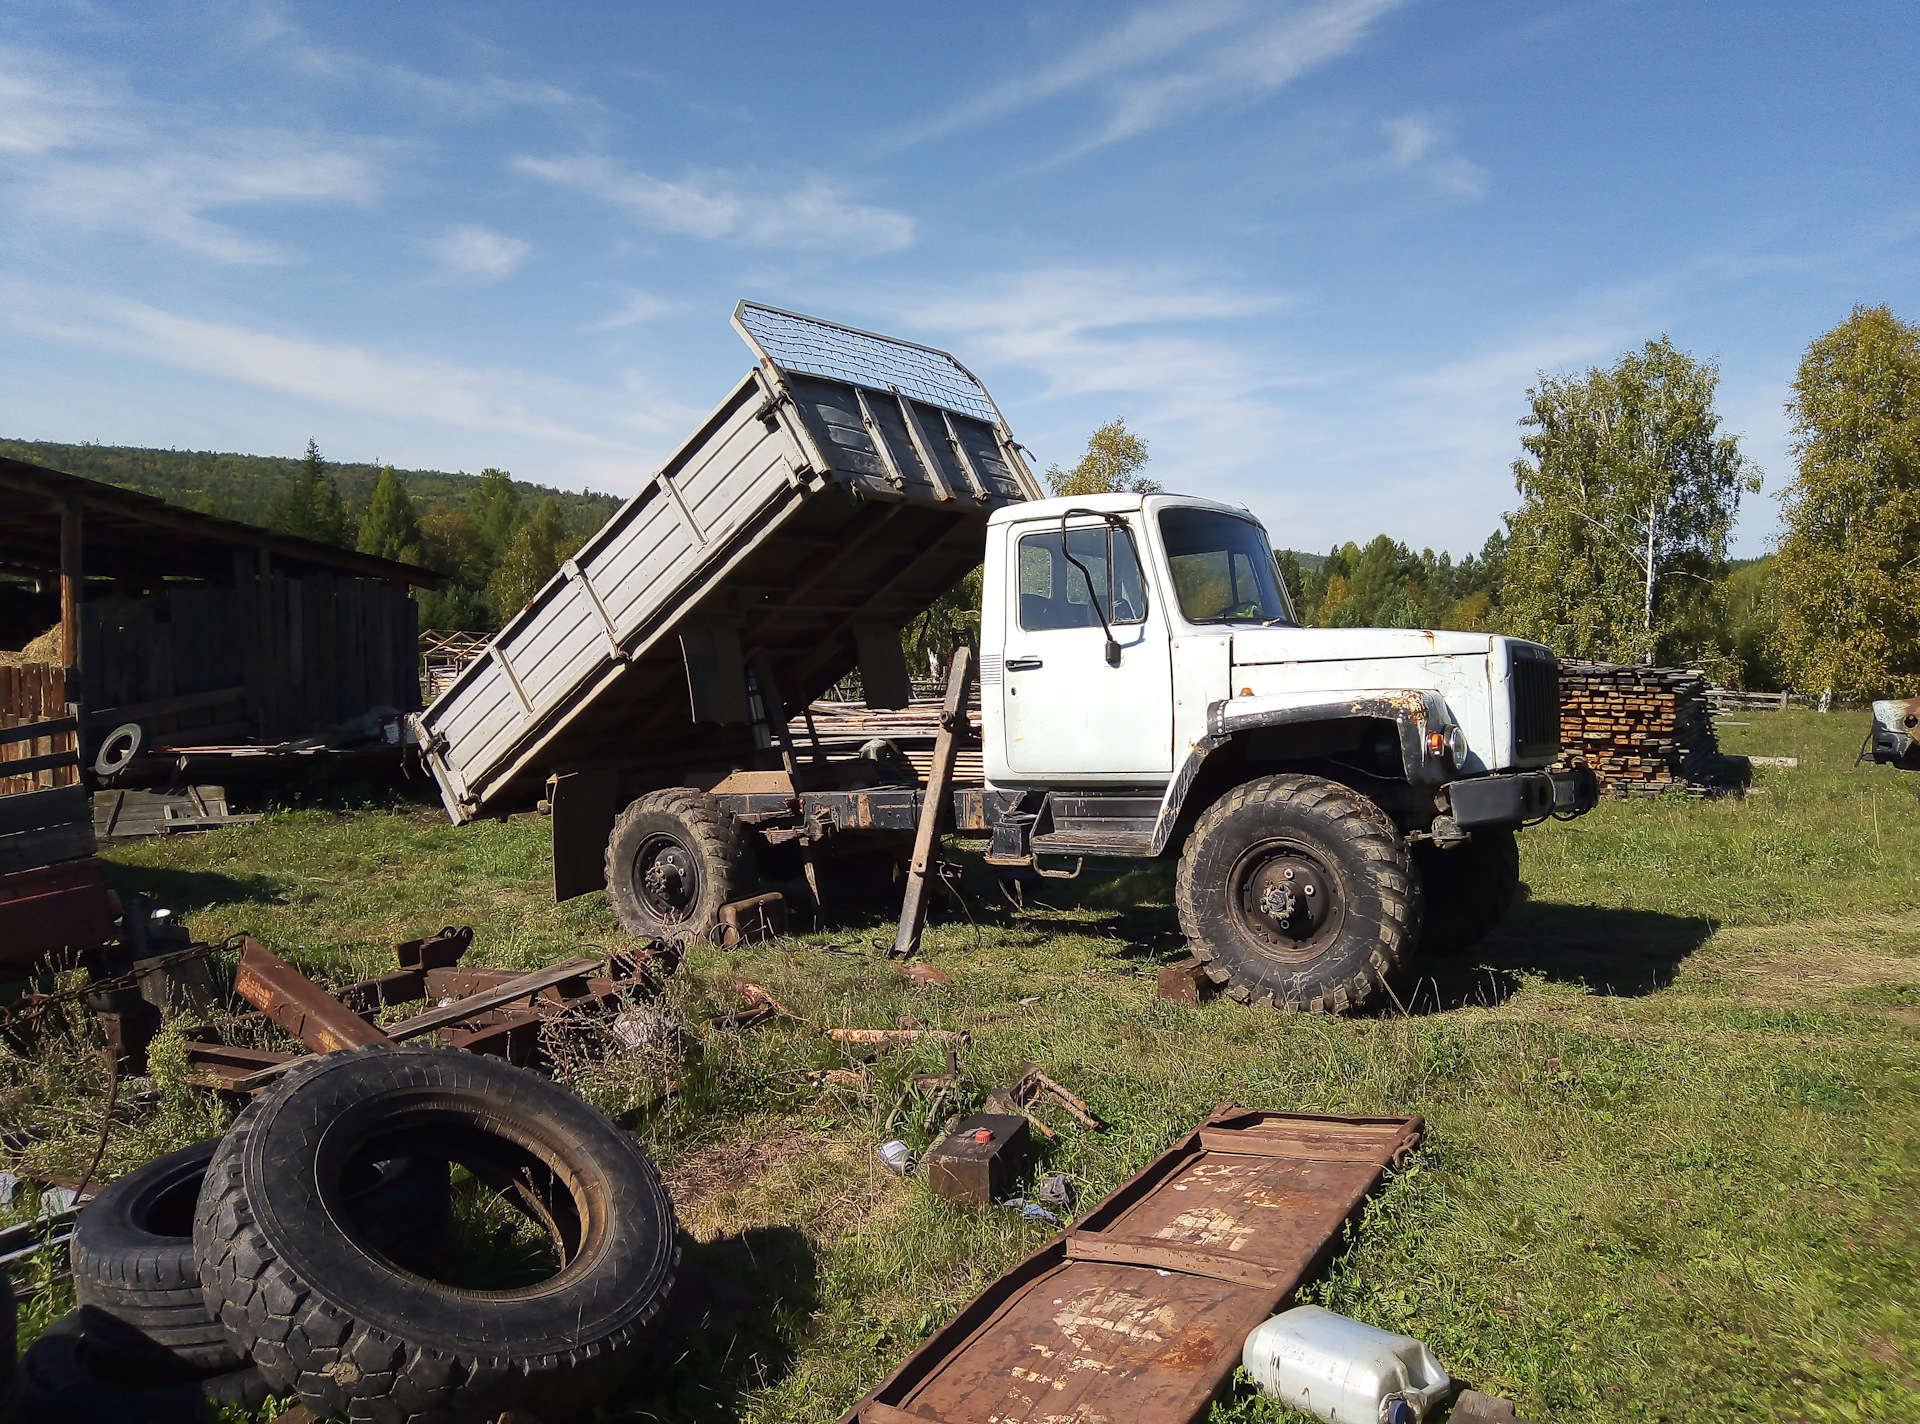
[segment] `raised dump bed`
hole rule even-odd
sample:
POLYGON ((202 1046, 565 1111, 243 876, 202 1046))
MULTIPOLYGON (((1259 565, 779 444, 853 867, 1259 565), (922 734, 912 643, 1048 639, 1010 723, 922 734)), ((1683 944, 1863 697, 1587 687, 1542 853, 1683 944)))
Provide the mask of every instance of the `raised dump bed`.
POLYGON ((773 734, 760 683, 787 708, 803 707, 857 667, 869 706, 904 707, 911 692, 897 632, 982 560, 988 514, 1041 493, 985 388, 948 353, 742 301, 732 319, 757 364, 669 459, 416 720, 423 756, 456 823, 533 806, 551 774, 602 770, 670 785, 689 768, 747 765, 773 734))

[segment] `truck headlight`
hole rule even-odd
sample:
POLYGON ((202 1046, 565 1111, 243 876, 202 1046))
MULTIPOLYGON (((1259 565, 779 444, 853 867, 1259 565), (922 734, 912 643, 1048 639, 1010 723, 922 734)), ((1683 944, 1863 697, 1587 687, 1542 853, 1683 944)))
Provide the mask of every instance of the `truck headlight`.
POLYGON ((1455 767, 1464 768, 1470 748, 1468 740, 1462 727, 1456 724, 1450 728, 1447 734, 1447 750, 1455 767))

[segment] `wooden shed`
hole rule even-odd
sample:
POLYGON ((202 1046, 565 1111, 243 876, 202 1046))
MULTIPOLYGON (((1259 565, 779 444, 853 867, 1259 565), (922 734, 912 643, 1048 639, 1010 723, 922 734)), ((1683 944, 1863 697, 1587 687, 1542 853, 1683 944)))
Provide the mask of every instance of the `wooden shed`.
MULTIPOLYGON (((181 508, 158 498, 0 457, 0 648, 19 648, 57 623, 62 634, 45 659, 0 668, 0 727, 45 721, 78 711, 83 765, 99 738, 121 722, 139 722, 153 745, 218 742, 275 742, 314 735, 376 707, 418 709, 417 612, 410 588, 437 586, 440 577, 428 570, 181 508)), ((0 758, 34 755, 32 743, 0 748, 0 758)), ((0 778, 0 790, 26 790, 17 778, 0 778)))

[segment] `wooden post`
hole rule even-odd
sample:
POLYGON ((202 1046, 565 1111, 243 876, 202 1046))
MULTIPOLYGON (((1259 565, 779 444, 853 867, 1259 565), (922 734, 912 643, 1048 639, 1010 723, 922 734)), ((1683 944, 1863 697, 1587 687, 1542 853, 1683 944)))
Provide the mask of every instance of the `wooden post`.
POLYGON ((891 955, 910 956, 918 949, 925 919, 927 884, 942 824, 950 812, 952 774, 959 737, 966 731, 967 706, 973 678, 972 648, 964 644, 955 651, 950 668, 947 691, 917 830, 912 862, 909 867, 901 915, 891 955))
POLYGON ((78 677, 80 669, 81 609, 84 594, 82 509, 78 497, 70 497, 60 508, 60 553, 62 653, 68 681, 67 698, 78 702, 78 677))

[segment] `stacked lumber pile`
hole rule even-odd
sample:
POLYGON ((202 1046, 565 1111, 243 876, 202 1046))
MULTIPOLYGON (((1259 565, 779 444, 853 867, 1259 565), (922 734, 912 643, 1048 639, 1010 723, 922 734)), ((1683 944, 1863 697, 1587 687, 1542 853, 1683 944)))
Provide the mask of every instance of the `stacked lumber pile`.
POLYGON ((1635 666, 1561 659, 1560 672, 1562 768, 1585 762, 1596 774, 1603 794, 1622 796, 1710 782, 1718 775, 1720 761, 1705 673, 1683 669, 1635 666))
MULTIPOLYGON (((860 702, 823 700, 810 704, 814 728, 822 743, 858 745, 877 737, 895 742, 925 782, 932 761, 933 743, 939 731, 939 719, 943 698, 914 698, 906 708, 895 710, 873 709, 860 702)), ((968 705, 968 723, 974 742, 963 742, 956 756, 955 779, 963 784, 983 781, 982 755, 978 742, 980 731, 979 693, 976 687, 968 705)), ((790 723, 790 733, 803 758, 809 742, 805 718, 796 716, 790 723)))

